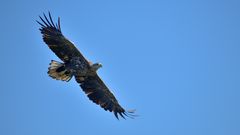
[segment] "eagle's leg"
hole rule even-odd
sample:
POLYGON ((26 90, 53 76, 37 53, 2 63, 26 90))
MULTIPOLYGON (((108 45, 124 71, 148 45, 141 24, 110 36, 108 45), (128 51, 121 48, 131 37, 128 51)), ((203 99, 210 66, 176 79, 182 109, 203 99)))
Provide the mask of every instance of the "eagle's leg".
POLYGON ((50 68, 49 66, 48 71, 49 76, 53 78, 54 79, 58 80, 67 81, 67 82, 70 81, 71 77, 72 79, 73 74, 71 70, 69 70, 66 68, 64 63, 62 63, 52 60, 50 64, 50 68))

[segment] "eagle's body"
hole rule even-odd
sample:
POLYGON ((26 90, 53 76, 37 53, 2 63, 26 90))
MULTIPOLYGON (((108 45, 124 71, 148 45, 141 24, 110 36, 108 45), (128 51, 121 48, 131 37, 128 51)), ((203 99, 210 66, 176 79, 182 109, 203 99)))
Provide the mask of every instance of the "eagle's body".
POLYGON ((61 31, 60 23, 60 19, 58 17, 58 23, 56 24, 53 23, 50 13, 49 14, 49 19, 44 15, 45 20, 39 16, 42 22, 42 23, 38 22, 41 26, 40 30, 43 36, 43 40, 48 46, 63 62, 63 63, 52 60, 48 72, 49 76, 57 80, 68 81, 74 76, 76 80, 80 85, 80 86, 90 99, 95 103, 99 105, 104 109, 114 113, 114 114, 118 119, 118 114, 124 118, 124 116, 134 116, 132 111, 125 111, 119 104, 115 97, 103 82, 98 75, 97 70, 103 66, 99 63, 92 64, 92 63, 85 59, 78 49, 76 48, 74 44, 64 37, 61 31))

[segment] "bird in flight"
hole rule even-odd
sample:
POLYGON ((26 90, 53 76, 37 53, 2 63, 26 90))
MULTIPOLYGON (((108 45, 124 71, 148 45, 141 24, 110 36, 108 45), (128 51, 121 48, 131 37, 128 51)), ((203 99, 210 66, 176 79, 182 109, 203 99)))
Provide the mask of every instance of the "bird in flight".
POLYGON ((77 82, 88 97, 92 101, 103 108, 104 110, 109 111, 113 113, 118 120, 120 115, 123 119, 126 116, 132 118, 137 115, 133 115, 134 110, 127 111, 119 104, 117 100, 113 94, 108 88, 97 74, 97 70, 103 66, 99 63, 92 63, 85 59, 84 57, 71 41, 68 40, 62 33, 60 25, 60 19, 58 16, 58 22, 55 24, 52 19, 50 12, 49 11, 48 17, 43 13, 43 17, 39 16, 41 22, 37 21, 38 24, 40 24, 40 31, 42 35, 43 40, 48 46, 63 62, 57 62, 59 61, 52 60, 48 69, 48 74, 51 78, 68 82, 74 76, 77 82))

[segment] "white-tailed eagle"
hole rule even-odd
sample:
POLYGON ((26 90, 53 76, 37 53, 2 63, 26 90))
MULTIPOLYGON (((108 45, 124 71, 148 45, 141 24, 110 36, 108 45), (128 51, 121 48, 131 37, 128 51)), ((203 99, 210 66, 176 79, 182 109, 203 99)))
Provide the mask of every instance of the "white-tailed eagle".
POLYGON ((57 80, 68 81, 74 76, 76 80, 80 85, 80 86, 90 100, 99 105, 107 111, 113 112, 117 119, 119 114, 122 118, 126 118, 123 116, 134 117, 133 111, 125 111, 125 109, 121 107, 117 100, 113 94, 104 83, 98 75, 97 70, 103 66, 99 63, 93 64, 84 58, 84 57, 80 52, 75 46, 75 45, 66 38, 64 36, 61 31, 60 22, 60 18, 58 18, 58 21, 55 25, 51 16, 49 11, 49 17, 47 18, 45 14, 43 14, 44 18, 40 17, 41 22, 37 21, 41 26, 40 30, 44 41, 48 46, 63 62, 63 63, 52 60, 48 69, 48 73, 50 77, 57 80))

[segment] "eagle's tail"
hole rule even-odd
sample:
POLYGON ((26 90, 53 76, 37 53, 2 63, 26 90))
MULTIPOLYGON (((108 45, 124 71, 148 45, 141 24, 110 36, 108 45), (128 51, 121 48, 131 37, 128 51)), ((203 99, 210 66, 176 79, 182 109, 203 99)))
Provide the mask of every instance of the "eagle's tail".
POLYGON ((67 82, 71 79, 73 75, 72 75, 71 71, 70 71, 66 69, 64 64, 56 61, 52 60, 50 64, 50 68, 49 66, 48 71, 49 76, 53 78, 54 79, 58 80, 67 81, 67 82))

